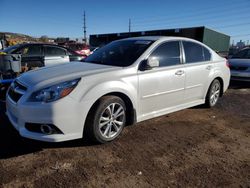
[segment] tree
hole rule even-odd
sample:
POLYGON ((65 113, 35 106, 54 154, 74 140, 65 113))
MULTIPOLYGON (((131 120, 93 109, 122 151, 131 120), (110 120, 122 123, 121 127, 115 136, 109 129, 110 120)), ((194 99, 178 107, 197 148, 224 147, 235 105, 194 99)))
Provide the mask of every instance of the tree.
POLYGON ((43 42, 48 42, 49 41, 48 36, 44 35, 40 37, 40 41, 43 42))

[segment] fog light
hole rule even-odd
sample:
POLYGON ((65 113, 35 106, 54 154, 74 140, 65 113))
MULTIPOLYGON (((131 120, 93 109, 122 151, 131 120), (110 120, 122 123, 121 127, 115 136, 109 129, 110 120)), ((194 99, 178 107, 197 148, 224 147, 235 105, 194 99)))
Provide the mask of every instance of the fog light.
POLYGON ((25 127, 28 131, 39 133, 40 133, 48 135, 55 134, 63 134, 63 132, 58 128, 54 125, 52 124, 43 124, 31 123, 27 123, 26 122, 25 127))
POLYGON ((42 124, 40 127, 41 132, 44 134, 48 134, 49 135, 53 134, 53 130, 50 126, 46 124, 42 124))

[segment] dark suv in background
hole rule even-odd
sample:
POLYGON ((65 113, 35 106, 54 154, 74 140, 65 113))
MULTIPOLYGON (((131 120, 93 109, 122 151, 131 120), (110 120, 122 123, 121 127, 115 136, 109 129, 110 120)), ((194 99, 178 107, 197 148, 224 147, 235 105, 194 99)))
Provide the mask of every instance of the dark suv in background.
POLYGON ((28 68, 37 67, 49 66, 68 62, 73 61, 81 61, 84 57, 78 54, 71 50, 64 47, 52 44, 34 43, 29 43, 25 44, 21 44, 13 46, 7 48, 2 51, 3 52, 7 54, 21 54, 22 56, 21 65, 23 66, 27 66, 28 68))
POLYGON ((20 44, 6 48, 0 52, 0 100, 5 100, 5 94, 10 84, 16 76, 18 76, 20 73, 40 67, 57 65, 60 64, 67 63, 71 61, 79 61, 84 60, 85 56, 80 55, 73 51, 67 48, 60 46, 52 44, 36 43, 28 43, 24 44, 20 44), (15 68, 19 67, 17 72, 13 68, 11 62, 17 65, 15 68), (19 64, 21 60, 21 65, 19 64))

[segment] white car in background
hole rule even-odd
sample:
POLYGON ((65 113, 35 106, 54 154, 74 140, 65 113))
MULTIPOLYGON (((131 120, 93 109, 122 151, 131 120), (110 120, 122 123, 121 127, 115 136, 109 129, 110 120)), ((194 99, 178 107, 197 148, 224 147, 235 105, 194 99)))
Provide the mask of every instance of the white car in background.
POLYGON ((230 58, 229 60, 229 64, 231 72, 231 80, 242 81, 246 81, 250 82, 250 47, 247 47, 241 50, 230 58))
POLYGON ((217 55, 213 50, 201 43, 191 39, 176 37, 139 37, 115 41, 99 49, 93 54, 86 58, 84 63, 79 62, 41 69, 25 73, 13 82, 7 94, 7 115, 12 124, 19 132, 21 136, 33 139, 50 142, 57 142, 88 137, 98 142, 103 143, 111 141, 119 136, 125 125, 131 124, 187 108, 202 104, 212 107, 216 104, 219 98, 228 89, 230 73, 226 60, 217 55))

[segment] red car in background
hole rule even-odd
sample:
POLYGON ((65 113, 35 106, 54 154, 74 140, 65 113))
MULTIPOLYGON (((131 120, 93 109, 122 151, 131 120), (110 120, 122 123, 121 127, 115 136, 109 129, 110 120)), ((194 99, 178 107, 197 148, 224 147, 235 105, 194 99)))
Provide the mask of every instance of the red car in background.
POLYGON ((77 43, 70 43, 72 44, 68 44, 67 47, 75 52, 80 55, 86 58, 86 57, 90 55, 91 51, 90 53, 90 49, 88 45, 77 43))

